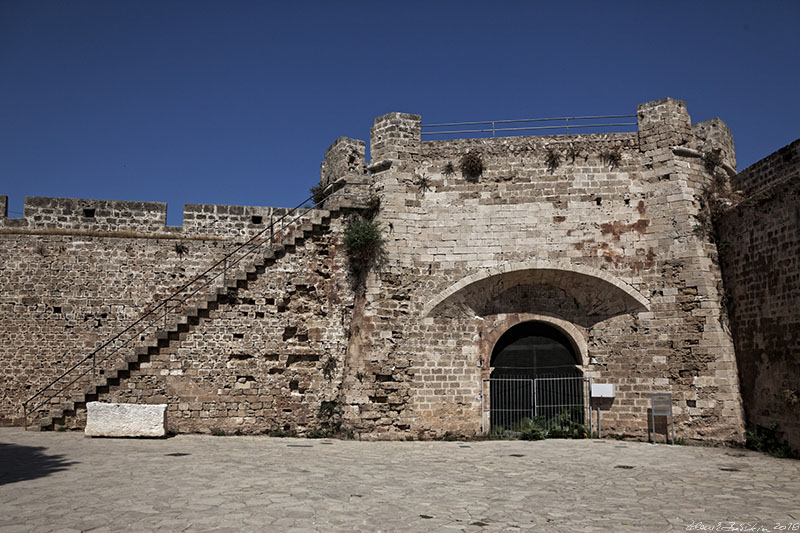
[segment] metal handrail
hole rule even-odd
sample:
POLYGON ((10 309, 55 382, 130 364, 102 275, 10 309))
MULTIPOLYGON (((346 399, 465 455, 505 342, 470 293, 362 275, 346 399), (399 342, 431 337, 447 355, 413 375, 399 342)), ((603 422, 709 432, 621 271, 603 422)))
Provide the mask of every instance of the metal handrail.
POLYGON ((624 127, 637 126, 637 122, 613 122, 586 124, 570 124, 570 120, 601 120, 625 118, 635 118, 637 115, 602 115, 598 116, 578 116, 543 118, 521 119, 511 119, 487 121, 454 122, 450 123, 421 124, 423 129, 427 128, 429 131, 422 131, 421 135, 444 135, 478 133, 492 133, 492 138, 499 132, 511 132, 564 129, 568 133, 570 128, 624 127), (527 123, 550 122, 558 121, 562 124, 540 126, 510 127, 497 127, 497 125, 527 123), (466 129, 451 129, 431 131, 430 128, 449 128, 461 126, 479 126, 488 124, 492 128, 466 129))
POLYGON ((95 375, 97 364, 102 363, 128 345, 140 334, 162 320, 162 309, 165 325, 169 313, 175 310, 237 265, 244 259, 252 254, 267 242, 272 245, 274 238, 312 210, 319 208, 321 203, 335 196, 362 196, 333 191, 338 182, 327 185, 319 194, 323 197, 318 201, 314 201, 314 194, 275 220, 263 229, 235 248, 205 270, 181 286, 167 297, 162 299, 136 320, 104 342, 93 351, 43 387, 23 402, 24 426, 27 430, 28 415, 36 412, 47 403, 91 371, 95 375), (29 404, 51 389, 68 375, 89 360, 93 361, 90 367, 79 374, 74 379, 30 408, 29 404), (149 316, 156 316, 138 330, 135 336, 129 338, 98 360, 97 354, 145 321, 149 316), (178 297, 194 284, 204 279, 203 283, 186 295, 178 297), (252 246, 244 254, 229 263, 229 259, 248 246, 252 246), (210 277, 205 277, 222 264, 222 270, 210 277), (269 231, 269 240, 257 241, 269 231), (293 215, 309 203, 313 204, 295 216, 293 215), (281 226, 275 231, 277 225, 281 226), (177 303, 170 306, 171 302, 177 303))

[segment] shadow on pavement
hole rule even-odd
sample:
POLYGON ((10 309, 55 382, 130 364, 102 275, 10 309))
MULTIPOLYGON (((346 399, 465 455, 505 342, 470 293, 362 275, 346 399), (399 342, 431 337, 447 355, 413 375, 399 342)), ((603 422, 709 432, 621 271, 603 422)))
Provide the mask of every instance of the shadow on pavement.
POLYGON ((63 455, 48 455, 44 453, 45 447, 39 447, 23 446, 15 444, 8 444, 0 442, 0 485, 43 477, 66 469, 78 462, 65 460, 63 455))

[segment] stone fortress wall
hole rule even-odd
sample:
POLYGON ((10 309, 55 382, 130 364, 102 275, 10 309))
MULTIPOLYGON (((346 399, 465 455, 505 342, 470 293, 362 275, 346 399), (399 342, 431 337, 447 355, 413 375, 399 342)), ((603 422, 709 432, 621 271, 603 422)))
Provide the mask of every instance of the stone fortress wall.
MULTIPOLYGON (((712 179, 700 162, 673 154, 675 146, 696 150, 697 140, 683 102, 668 99, 639 106, 639 133, 420 142, 419 116, 392 113, 376 120, 371 139, 373 161, 391 160, 389 169, 375 174, 375 189, 381 197, 380 219, 388 229, 387 267, 368 279, 364 316, 369 328, 357 337, 354 353, 369 352, 368 363, 391 362, 405 387, 387 399, 383 420, 411 418, 423 429, 446 427, 469 434, 480 430, 481 380, 489 376, 492 347, 502 333, 515 324, 529 320, 545 321, 567 332, 582 352, 584 374, 599 382, 616 383, 618 394, 612 404, 604 407, 603 424, 611 433, 645 435, 650 392, 673 392, 677 424, 685 437, 712 440, 741 440, 743 422, 732 341, 722 325, 719 291, 721 284, 713 243, 693 230, 701 189, 712 179), (471 150, 482 155, 486 169, 475 183, 441 173, 446 164, 471 150), (565 156, 558 168, 548 168, 545 155, 552 148, 565 156), (601 155, 614 150, 621 156, 618 166, 606 164, 601 155)), ((718 143, 730 138, 726 127, 705 125, 703 143, 718 143)))
MULTIPOLYGON (((287 254, 261 266, 254 279, 222 298, 197 323, 142 359, 103 392, 102 401, 168 402, 174 431, 312 431, 336 426, 364 438, 431 437, 449 433, 477 434, 486 421, 482 408, 483 380, 490 375, 493 345, 508 328, 527 321, 544 322, 564 333, 580 356, 583 375, 618 386, 615 400, 601 404, 604 431, 642 438, 648 434, 649 393, 672 391, 678 434, 687 439, 720 442, 742 442, 744 420, 734 346, 727 319, 716 247, 710 234, 696 230, 703 209, 702 194, 722 170, 706 168, 700 156, 719 148, 721 169, 736 169, 731 133, 719 119, 692 125, 683 102, 666 98, 638 106, 638 132, 628 133, 421 141, 419 116, 392 112, 376 119, 370 136, 371 163, 364 160, 365 142, 341 137, 326 151, 321 186, 344 180, 346 193, 367 188, 381 201, 377 216, 386 240, 381 258, 362 281, 351 275, 342 243, 343 228, 355 211, 328 201, 329 216, 287 254), (482 157, 485 171, 474 181, 447 169, 470 151, 482 157), (548 153, 558 153, 558 163, 548 162, 548 153)), ((1 360, 0 421, 19 424, 21 400, 140 313, 176 284, 202 270, 283 212, 273 208, 186 205, 183 226, 166 227, 166 204, 35 198, 26 200, 25 218, 0 220, 0 238, 6 259, 0 267, 1 360)))
MULTIPOLYGON (((183 226, 166 227, 166 204, 54 198, 26 198, 24 217, 0 219, 0 236, 4 259, 0 265, 0 358, 4 363, 0 371, 0 424, 22 424, 21 402, 146 312, 153 305, 221 259, 224 255, 289 212, 284 208, 213 205, 185 205, 183 226)), ((327 257, 327 232, 320 229, 292 253, 287 265, 299 261, 303 266, 277 266, 269 279, 262 278, 264 293, 255 298, 249 296, 227 302, 236 306, 240 321, 249 318, 253 323, 215 336, 213 342, 228 344, 214 356, 215 392, 229 388, 236 394, 250 395, 254 373, 241 370, 255 365, 270 379, 283 372, 269 370, 280 362, 295 371, 285 384, 288 397, 294 379, 300 388, 302 369, 316 375, 315 367, 324 364, 325 349, 313 354, 312 344, 327 336, 304 318, 306 313, 336 316, 337 332, 347 322, 338 315, 349 312, 346 294, 333 309, 326 309, 312 281, 333 277, 346 284, 346 276, 329 274, 337 256, 327 257), (278 351, 259 333, 259 349, 253 349, 252 329, 267 328, 286 348, 278 351), (314 259, 314 269, 306 261, 308 253, 314 259), (297 339, 305 339, 305 345, 297 347, 297 339), (274 290, 268 297, 266 286, 274 290), (218 364, 229 373, 219 372, 218 364)), ((186 432, 198 426, 194 418, 205 417, 207 430, 211 427, 228 428, 233 422, 224 403, 212 407, 191 383, 182 385, 190 376, 206 376, 208 368, 179 370, 173 365, 159 366, 162 360, 154 353, 153 361, 144 363, 137 373, 102 399, 123 397, 149 403, 169 399, 172 420, 187 419, 172 429, 186 432), (165 371, 158 386, 152 384, 150 374, 165 371), (190 407, 175 415, 188 400, 190 407), (182 391, 170 395, 167 390, 182 391)), ((280 409, 276 421, 286 417, 280 409)))
POLYGON ((725 284, 725 299, 729 307, 741 379, 742 394, 748 421, 769 429, 774 423, 796 452, 800 449, 800 139, 783 148, 738 174, 733 181, 734 188, 741 191, 742 197, 723 214, 718 225, 720 255, 725 284))

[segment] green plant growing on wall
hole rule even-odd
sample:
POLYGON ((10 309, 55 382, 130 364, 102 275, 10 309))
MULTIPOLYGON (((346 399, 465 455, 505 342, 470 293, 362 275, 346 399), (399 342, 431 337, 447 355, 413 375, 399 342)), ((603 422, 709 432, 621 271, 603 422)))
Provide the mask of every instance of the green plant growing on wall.
POLYGON ((570 160, 570 164, 574 164, 577 158, 581 156, 581 152, 580 149, 572 145, 570 145, 567 150, 567 156, 570 160))
POLYGON ((463 176, 467 181, 474 182, 480 177, 485 169, 483 161, 479 154, 472 152, 468 152, 463 155, 459 163, 459 168, 463 176))
POLYGON ((337 368, 337 362, 335 358, 331 356, 328 356, 321 368, 323 375, 326 379, 331 380, 333 377, 337 368))
POLYGON ((694 196, 699 206, 698 212, 695 216, 698 222, 694 229, 694 233, 699 236, 707 235, 713 242, 718 243, 718 233, 716 229, 717 222, 722 214, 728 210, 731 206, 736 204, 742 200, 741 193, 732 190, 724 174, 715 174, 714 179, 704 187, 700 195, 694 196))
POLYGON ((721 166, 723 162, 722 153, 721 149, 717 148, 707 152, 703 153, 703 160, 704 166, 707 172, 714 174, 717 168, 721 166))
POLYGON ((348 223, 344 232, 344 244, 351 267, 357 273, 363 273, 379 255, 385 242, 383 238, 381 229, 378 223, 368 218, 360 217, 353 217, 348 223))
POLYGON ((450 177, 455 174, 455 167, 452 161, 448 161, 442 168, 441 170, 442 174, 446 177, 450 177))
POLYGON ((428 177, 423 175, 418 177, 415 182, 419 192, 423 195, 426 192, 430 190, 430 181, 428 177))
POLYGON ((792 457, 792 451, 788 444, 780 438, 776 423, 768 427, 756 426, 748 430, 746 434, 746 442, 745 446, 750 449, 768 454, 780 458, 792 457))
POLYGON ((287 426, 283 428, 277 428, 268 430, 267 433, 270 437, 280 438, 293 437, 297 437, 297 431, 294 429, 287 426))
POLYGON ((325 188, 320 184, 316 184, 310 188, 310 192, 312 196, 312 199, 315 204, 320 204, 325 198, 324 192, 325 188))
POLYGON ((331 438, 341 433, 342 419, 342 409, 340 403, 336 401, 322 401, 317 413, 317 427, 312 428, 306 433, 306 437, 311 439, 326 438, 331 438))
POLYGON ((552 173, 560 166, 561 162, 561 154, 556 150, 552 148, 548 147, 545 156, 545 161, 549 171, 552 173))
POLYGON ((622 157, 619 148, 615 148, 611 149, 605 150, 599 155, 603 164, 613 169, 619 168, 621 161, 622 157))

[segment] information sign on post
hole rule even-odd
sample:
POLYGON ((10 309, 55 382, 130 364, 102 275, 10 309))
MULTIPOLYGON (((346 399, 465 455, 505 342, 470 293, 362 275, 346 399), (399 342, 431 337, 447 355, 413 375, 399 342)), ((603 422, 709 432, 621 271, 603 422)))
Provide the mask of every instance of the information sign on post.
MULTIPOLYGON (((674 422, 672 408, 672 397, 671 393, 651 393, 651 420, 653 435, 653 442, 655 442, 655 435, 656 431, 655 422, 655 416, 665 416, 669 418, 671 428, 672 440, 672 444, 674 444, 675 437, 674 426, 674 422)), ((665 443, 667 438, 665 434, 665 443)))

